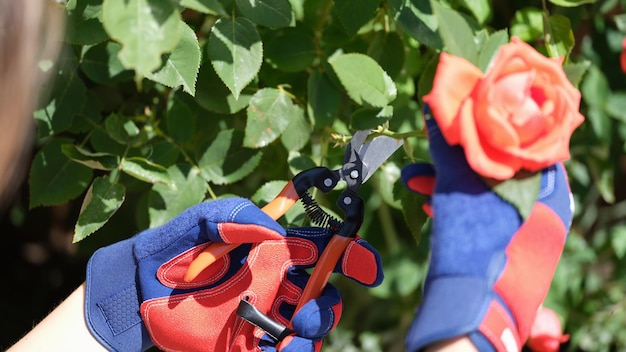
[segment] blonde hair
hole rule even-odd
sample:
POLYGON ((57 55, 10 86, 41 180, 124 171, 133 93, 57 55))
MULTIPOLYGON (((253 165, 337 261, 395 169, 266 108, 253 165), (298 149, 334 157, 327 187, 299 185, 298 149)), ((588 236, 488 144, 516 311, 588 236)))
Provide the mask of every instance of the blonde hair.
POLYGON ((24 174, 26 168, 23 162, 30 149, 34 127, 33 109, 40 92, 40 88, 47 76, 37 67, 41 59, 56 59, 63 29, 63 12, 60 4, 47 0, 0 0, 0 165, 0 211, 4 208, 18 178, 24 174))

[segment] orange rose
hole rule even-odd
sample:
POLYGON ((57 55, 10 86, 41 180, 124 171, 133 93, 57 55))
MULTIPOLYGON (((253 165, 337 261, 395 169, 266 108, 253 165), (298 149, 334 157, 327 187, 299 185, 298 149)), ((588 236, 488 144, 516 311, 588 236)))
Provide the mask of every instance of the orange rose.
POLYGON ((429 105, 447 142, 452 145, 462 145, 467 159, 474 171, 486 177, 502 180, 510 178, 520 170, 537 171, 558 162, 569 159, 569 143, 571 135, 585 118, 579 113, 580 93, 568 80, 562 68, 562 59, 548 59, 519 39, 513 38, 510 44, 502 45, 486 75, 465 59, 442 53, 436 73, 432 91, 422 99, 429 105))

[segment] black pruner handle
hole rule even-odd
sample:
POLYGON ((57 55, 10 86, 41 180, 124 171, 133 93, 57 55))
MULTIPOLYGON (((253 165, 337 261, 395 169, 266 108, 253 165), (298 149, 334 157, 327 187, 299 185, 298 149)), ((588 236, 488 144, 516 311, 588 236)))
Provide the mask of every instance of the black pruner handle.
POLYGON ((277 322, 259 310, 252 304, 245 300, 241 300, 237 309, 236 314, 243 319, 266 332, 270 336, 278 342, 282 341, 286 337, 296 332, 283 325, 277 322))

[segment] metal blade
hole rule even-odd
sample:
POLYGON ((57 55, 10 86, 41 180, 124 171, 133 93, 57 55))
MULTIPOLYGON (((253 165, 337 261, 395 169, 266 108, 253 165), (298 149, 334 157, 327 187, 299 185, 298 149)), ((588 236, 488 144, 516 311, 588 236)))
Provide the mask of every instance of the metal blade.
POLYGON ((382 164, 386 160, 403 144, 403 140, 399 140, 388 136, 378 136, 371 141, 363 145, 359 152, 358 152, 363 163, 366 166, 367 174, 362 176, 362 183, 366 182, 372 175, 382 164))

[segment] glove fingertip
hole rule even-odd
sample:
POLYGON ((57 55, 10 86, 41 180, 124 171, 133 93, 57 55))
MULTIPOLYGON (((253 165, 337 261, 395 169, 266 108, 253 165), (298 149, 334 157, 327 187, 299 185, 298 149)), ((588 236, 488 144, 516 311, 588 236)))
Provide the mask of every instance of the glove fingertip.
POLYGON ((315 341, 297 336, 291 335, 284 339, 278 346, 277 350, 281 352, 315 352, 321 350, 321 341, 315 341))
POLYGON ((292 328, 296 331, 297 335, 309 339, 318 339, 322 338, 333 330, 340 320, 343 309, 343 304, 339 290, 335 286, 328 284, 324 290, 320 298, 309 300, 296 314, 292 320, 292 328))
POLYGON ((359 237, 356 240, 349 244, 343 256, 339 270, 343 275, 354 280, 360 284, 369 287, 375 287, 381 284, 384 278, 381 258, 377 250, 365 240, 359 237))
POLYGON ((405 186, 410 190, 419 194, 428 196, 432 196, 434 191, 435 177, 435 170, 433 165, 429 163, 414 163, 403 168, 401 172, 401 177, 405 186))

